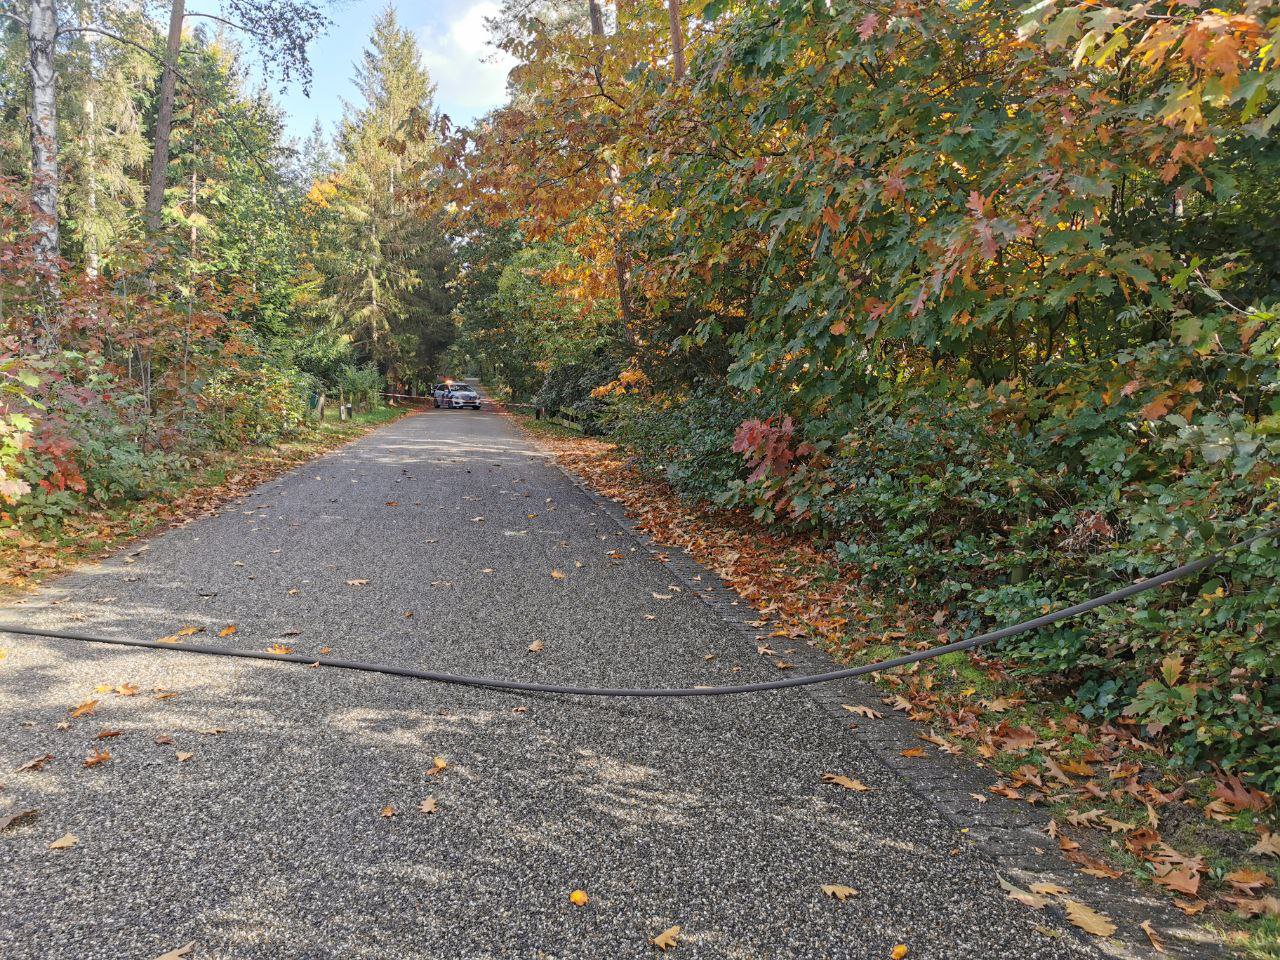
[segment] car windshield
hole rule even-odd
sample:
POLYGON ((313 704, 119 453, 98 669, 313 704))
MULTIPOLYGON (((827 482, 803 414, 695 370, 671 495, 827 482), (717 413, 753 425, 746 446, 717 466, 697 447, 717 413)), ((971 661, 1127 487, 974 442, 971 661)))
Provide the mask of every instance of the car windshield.
POLYGON ((455 384, 450 388, 456 392, 470 392, 471 390, 470 386, 463 384, 455 384))

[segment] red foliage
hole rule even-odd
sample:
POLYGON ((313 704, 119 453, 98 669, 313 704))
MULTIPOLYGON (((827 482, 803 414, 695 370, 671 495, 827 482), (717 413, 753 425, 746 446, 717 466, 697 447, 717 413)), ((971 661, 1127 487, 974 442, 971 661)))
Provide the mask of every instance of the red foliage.
POLYGON ((737 429, 732 450, 737 453, 741 453, 753 469, 748 481, 753 482, 770 477, 785 476, 796 458, 811 453, 813 448, 805 442, 793 448, 794 424, 791 417, 775 415, 765 420, 751 419, 744 421, 737 429))

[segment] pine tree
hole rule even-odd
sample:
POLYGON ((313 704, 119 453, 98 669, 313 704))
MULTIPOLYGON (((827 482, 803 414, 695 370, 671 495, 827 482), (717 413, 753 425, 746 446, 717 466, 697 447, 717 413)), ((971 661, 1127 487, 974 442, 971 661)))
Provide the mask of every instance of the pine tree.
POLYGON ((321 191, 333 222, 327 251, 317 259, 328 279, 326 304, 335 323, 352 335, 360 349, 373 359, 392 383, 419 380, 429 373, 438 355, 453 339, 452 298, 447 286, 453 269, 450 249, 428 200, 424 174, 439 148, 433 137, 414 135, 434 113, 433 86, 412 33, 401 27, 390 7, 379 14, 355 79, 363 102, 345 105, 347 114, 337 135, 340 166, 321 191))

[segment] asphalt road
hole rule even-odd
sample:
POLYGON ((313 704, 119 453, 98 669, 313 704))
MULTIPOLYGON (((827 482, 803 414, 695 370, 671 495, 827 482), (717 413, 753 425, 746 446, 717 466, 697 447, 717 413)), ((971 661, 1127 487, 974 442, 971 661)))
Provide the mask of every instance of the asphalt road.
MULTIPOLYGON (((803 691, 704 700, 594 700, 503 694, 351 672, 0 636, 0 816, 35 807, 36 819, 0 832, 0 955, 7 960, 152 959, 193 941, 192 958, 306 958, 655 957, 651 938, 675 924, 683 929, 675 957, 772 958, 887 958, 900 943, 916 958, 1057 958, 1095 955, 1076 933, 1004 898, 991 864, 803 691), (820 781, 824 771, 857 777, 873 789, 859 794, 820 781), (843 903, 823 894, 824 883, 857 888, 843 903), (72 718, 68 708, 97 699, 92 715, 72 718), (82 761, 99 747, 111 758, 89 768, 82 761), (66 851, 47 847, 68 832, 78 841, 66 851), (591 897, 583 908, 568 901, 577 888, 591 897), (16 769, 49 753, 40 769, 16 769)), ((678 685, 775 678, 776 670, 642 548, 505 419, 492 413, 431 411, 399 421, 264 486, 243 501, 70 575, 0 613, 1 618, 153 640, 191 626, 239 629, 218 643, 260 650, 277 641, 301 651, 453 671, 581 684, 678 685)))

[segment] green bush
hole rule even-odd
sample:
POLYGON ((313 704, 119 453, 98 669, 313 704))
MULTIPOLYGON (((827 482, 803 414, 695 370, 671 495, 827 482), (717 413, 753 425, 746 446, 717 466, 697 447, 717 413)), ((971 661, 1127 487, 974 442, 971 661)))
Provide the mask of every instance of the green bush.
POLYGON ((611 435, 632 453, 642 470, 662 476, 679 494, 725 507, 746 506, 743 459, 731 451, 735 431, 745 418, 763 414, 763 405, 751 405, 743 395, 726 393, 699 393, 676 397, 642 394, 625 394, 613 397, 602 419, 611 435))
POLYGON ((306 424, 307 398, 316 385, 311 377, 291 369, 282 369, 265 363, 257 367, 225 367, 217 371, 205 384, 201 399, 207 427, 214 441, 223 447, 238 444, 265 444, 298 433, 306 424))
POLYGON ((380 401, 380 394, 385 388, 385 378, 372 363, 362 365, 344 364, 337 370, 336 385, 348 402, 369 409, 377 406, 380 401))
MULTIPOLYGON (((662 474, 680 493, 723 506, 747 509, 759 520, 812 530, 855 568, 866 588, 929 611, 946 606, 952 639, 1030 618, 1212 552, 1279 518, 1280 443, 1266 405, 1277 384, 1275 360, 1199 352, 1179 343, 1163 342, 1097 363, 1045 366, 1037 384, 987 389, 934 378, 792 421, 767 393, 617 398, 608 418, 615 435, 646 469, 662 474), (1244 380, 1254 385, 1251 409, 1233 389, 1244 380)), ((1011 639, 1001 649, 1020 669, 1068 686, 1074 705, 1088 717, 1130 717, 1165 737, 1184 763, 1216 762, 1253 776, 1268 790, 1280 785, 1280 544, 1271 539, 1192 579, 1155 590, 1087 617, 1011 639)))
POLYGON ((23 451, 34 428, 33 414, 40 408, 33 395, 40 384, 40 377, 22 357, 14 355, 0 355, 0 503, 14 503, 20 497, 30 491, 30 486, 21 476, 23 451))
POLYGON ((143 401, 135 386, 111 372, 100 356, 67 351, 39 358, 37 368, 41 373, 41 386, 29 408, 34 429, 21 452, 19 475, 27 490, 7 512, 10 521, 35 528, 54 526, 83 509, 85 504, 102 505, 144 497, 163 481, 175 459, 173 449, 182 436, 178 426, 161 426, 142 414, 143 401))
POLYGON ((605 399, 594 395, 595 389, 616 380, 622 365, 618 358, 602 352, 587 360, 556 365, 548 369, 539 392, 535 395, 534 403, 551 411, 569 411, 577 417, 587 434, 599 433, 599 418, 608 405, 605 399))

